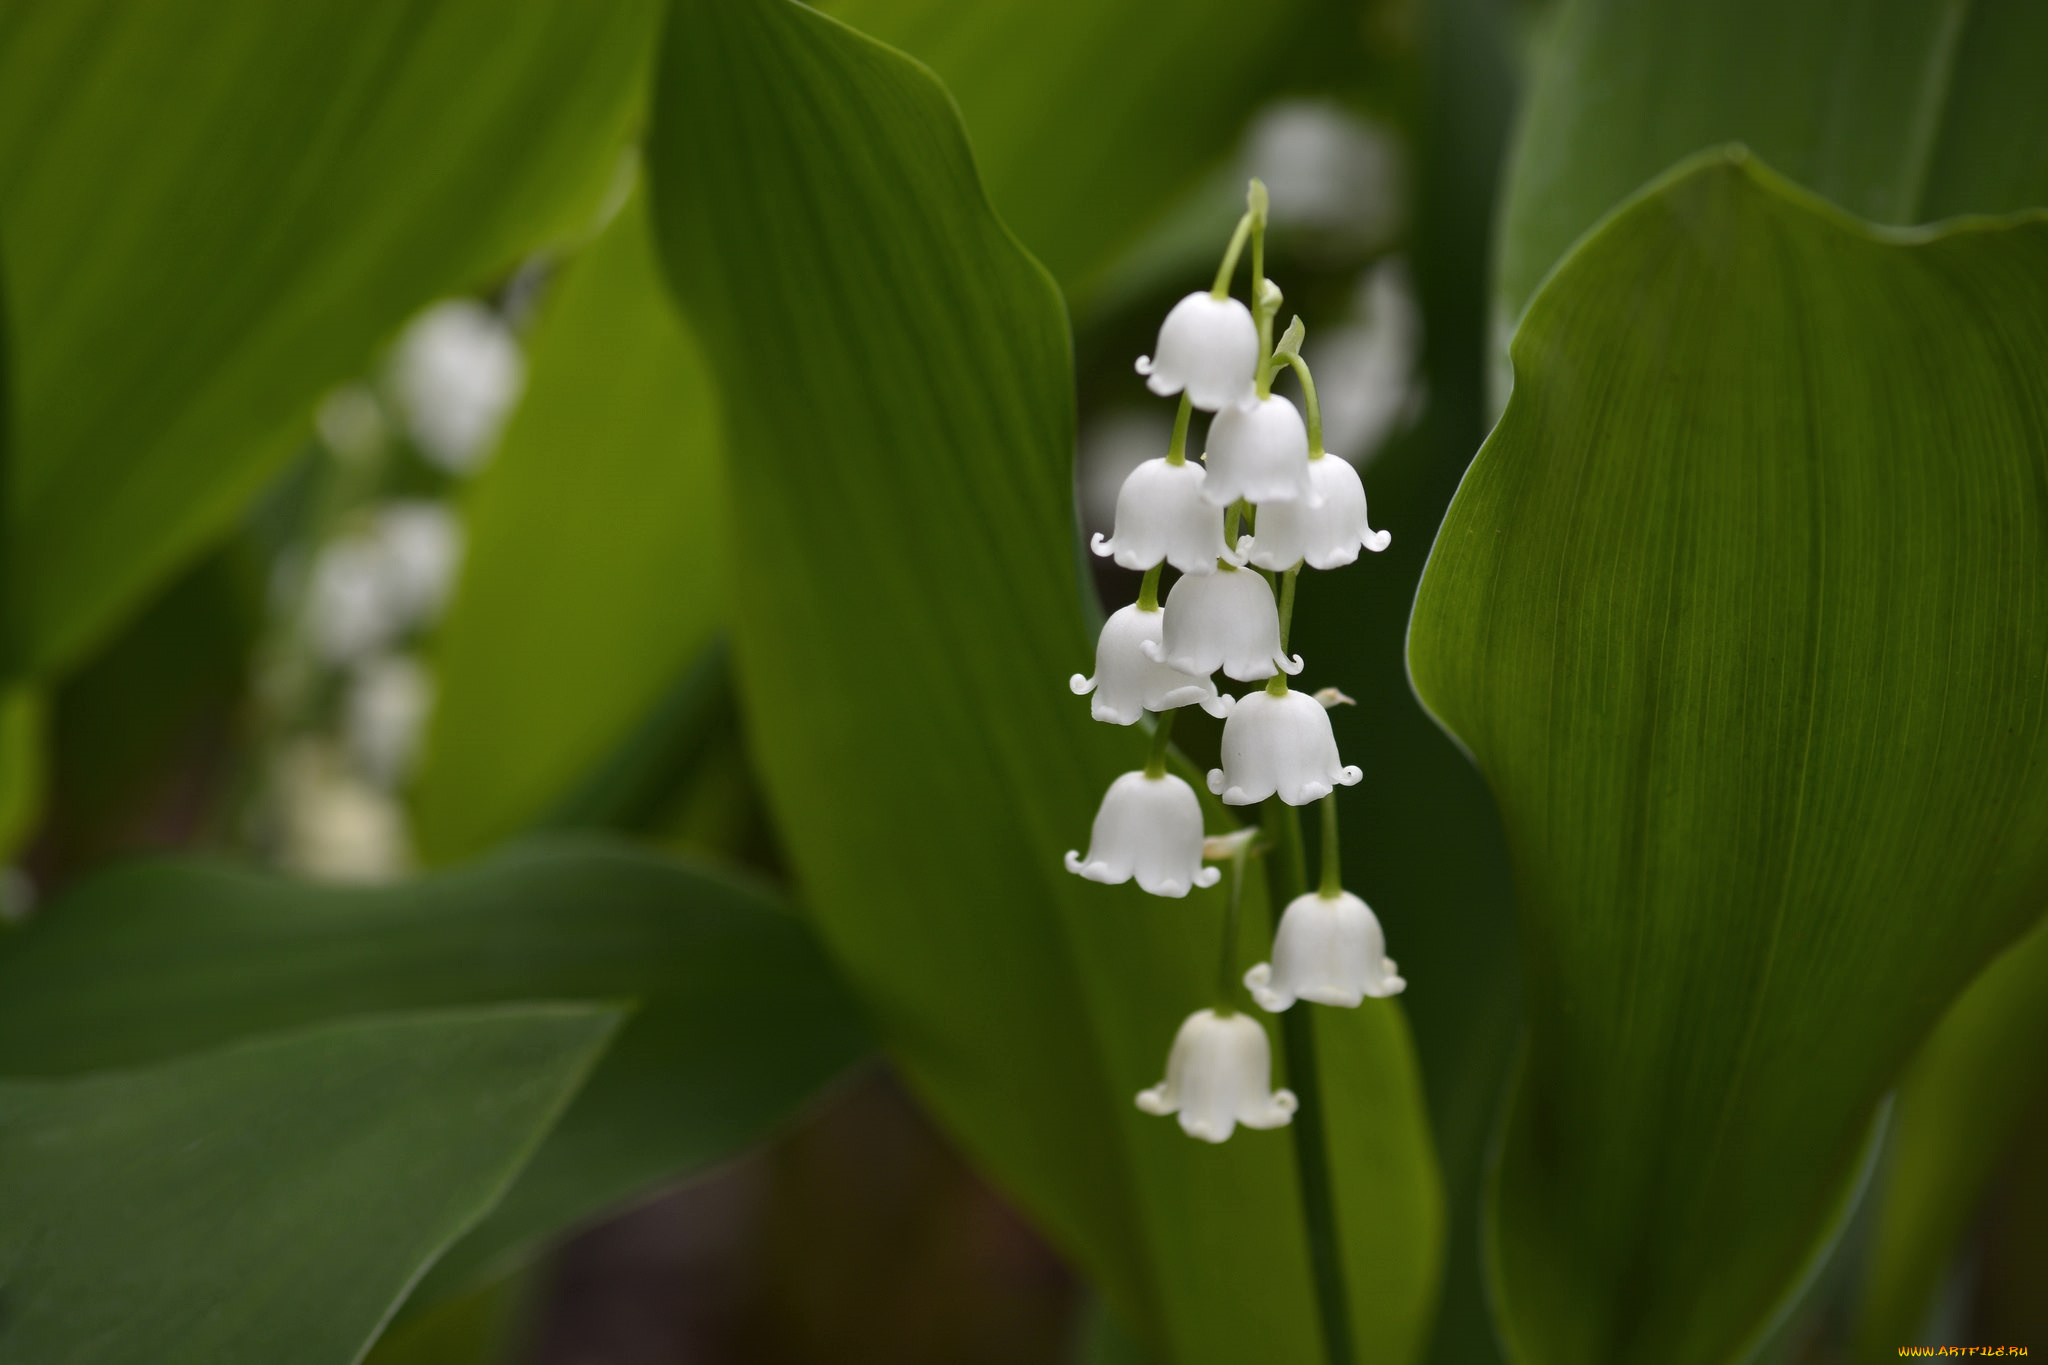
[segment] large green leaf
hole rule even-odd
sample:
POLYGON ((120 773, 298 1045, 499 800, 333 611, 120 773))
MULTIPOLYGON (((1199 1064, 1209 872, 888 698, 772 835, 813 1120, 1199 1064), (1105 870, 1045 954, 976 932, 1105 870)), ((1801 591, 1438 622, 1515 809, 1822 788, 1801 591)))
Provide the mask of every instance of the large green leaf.
POLYGON ((1627 206, 1569 256, 1531 307, 1514 343, 1515 395, 1448 512, 1417 599, 1408 655, 1419 695, 1474 754, 1507 824, 1522 924, 1530 1033, 1491 1208, 1496 1294, 1515 1355, 1524 1362, 1719 1361, 1737 1357, 1829 1232, 1879 1098, 1951 998, 2037 915, 2048 891, 2048 772, 2042 696, 2048 675, 2048 222, 1978 223, 1935 236, 1884 235, 1796 190, 1738 151, 1690 165, 1627 206))
POLYGON ((478 1271, 495 1258, 662 1181, 722 1159, 753 1140, 866 1050, 865 1032, 806 931, 758 894, 676 862, 587 842, 522 847, 474 868, 399 888, 326 889, 210 864, 136 865, 87 882, 0 953, 0 1073, 54 1075, 156 1059, 260 1030, 373 1011, 540 999, 632 1000, 635 1010, 583 1091, 505 1199, 435 1270, 434 1292, 478 1271))
POLYGON ((49 1365, 352 1365, 416 1277, 493 1203, 568 1102, 612 1032, 618 1014, 601 1008, 548 1005, 373 1018, 261 1038, 146 1068, 56 1081, 0 1080, 0 1359, 49 1365))
POLYGON ((1864 1279, 1857 1335, 1860 1359, 1894 1358, 1897 1345, 1915 1342, 1966 1229, 1977 1213, 1999 1162, 2022 1136, 2024 1123, 2048 1080, 2048 923, 2043 923, 1984 972, 1955 1003, 1913 1062, 1898 1090, 1876 1223, 1864 1279))
POLYGON ((931 66, 957 100, 991 199, 1005 221, 1068 291, 1085 293, 1118 253, 1171 208, 1185 189, 1227 149, 1256 103, 1290 80, 1296 87, 1327 50, 1354 50, 1356 14, 1316 0, 1272 0, 1250 7, 1233 0, 1193 0, 1165 7, 1136 0, 833 0, 819 8, 931 66))
MULTIPOLYGON (((792 859, 820 932, 879 1015, 896 1058, 941 1119, 1099 1283, 1123 1316, 1167 1359, 1309 1361, 1320 1352, 1287 1135, 1246 1132, 1213 1149, 1134 1109, 1182 1017, 1213 998, 1219 893, 1172 902, 1083 882, 1060 869, 1113 775, 1140 763, 1144 736, 1092 723, 1061 680, 1091 656, 1073 571, 1072 377, 1058 293, 990 212, 945 90, 900 55, 786 0, 694 1, 672 9, 656 89, 650 157, 659 244, 718 374, 729 409, 750 414, 729 445, 733 524, 746 528, 749 565, 736 584, 735 651, 752 736, 792 859)), ((1397 1361, 1415 1354, 1426 1328, 1440 1227, 1434 1174, 1404 1022, 1392 1003, 1318 1016, 1353 1308, 1363 1358, 1397 1361)))
POLYGON ((474 854, 545 815, 631 733, 706 645, 723 611, 725 544, 715 396, 697 347, 668 299, 649 240, 644 195, 635 193, 609 228, 567 267, 533 336, 527 394, 491 467, 481 476, 466 510, 468 549, 456 599, 437 641, 437 709, 416 794, 417 832, 424 853, 440 862, 474 854))
POLYGON ((503 267, 549 234, 608 177, 638 100, 654 0, 596 7, 554 0, 508 8, 485 0, 312 0, 283 7, 258 0, 86 0, 0 9, 0 246, 14 345, 16 438, 9 511, 17 657, 34 667, 64 666, 90 647, 165 574, 221 528, 292 447, 319 390, 361 367, 374 343, 425 301, 503 267))
POLYGON ((1537 67, 1511 167, 1499 245, 1499 316, 1511 324, 1554 261, 1617 202, 1685 154, 1740 139, 1788 177, 1855 213, 1885 223, 1917 223, 1968 212, 1997 212, 2048 203, 2048 84, 2040 80, 2040 56, 2048 47, 2048 8, 2030 0, 1929 3, 1917 0, 1567 0, 1537 67))

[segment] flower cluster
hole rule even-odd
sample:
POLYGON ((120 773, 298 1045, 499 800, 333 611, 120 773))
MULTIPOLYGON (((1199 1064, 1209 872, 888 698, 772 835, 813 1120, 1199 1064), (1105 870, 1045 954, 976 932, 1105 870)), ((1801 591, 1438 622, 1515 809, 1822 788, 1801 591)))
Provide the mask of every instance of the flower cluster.
POLYGON ((1153 353, 1135 366, 1155 394, 1181 400, 1169 450, 1135 467, 1118 492, 1112 535, 1094 537, 1093 552, 1146 574, 1138 601, 1110 615, 1097 642, 1094 676, 1073 675, 1071 691, 1090 697, 1095 720, 1128 726, 1153 712, 1152 749, 1146 768, 1117 777, 1100 803, 1086 854, 1067 852, 1067 870, 1103 884, 1134 880, 1149 894, 1178 898, 1222 879, 1211 858, 1233 863, 1223 948, 1224 978, 1217 1005, 1188 1016, 1172 1044, 1165 1081, 1136 1097, 1146 1113, 1177 1116, 1189 1135, 1221 1143, 1239 1126, 1270 1128, 1288 1124, 1298 1104, 1291 1091, 1270 1089, 1271 1056, 1265 1028, 1234 1008, 1237 919, 1243 873, 1256 829, 1205 840, 1203 808, 1191 784, 1166 770, 1172 718, 1178 708, 1194 704, 1224 721, 1220 767, 1207 774, 1207 787, 1225 806, 1324 804, 1323 887, 1293 899, 1280 919, 1270 959, 1247 972, 1242 982, 1262 1009, 1281 1012, 1300 1000, 1350 1007, 1403 989, 1371 908, 1342 888, 1337 873, 1335 791, 1361 781, 1361 770, 1340 760, 1327 709, 1349 700, 1333 689, 1311 695, 1289 687, 1305 663, 1286 647, 1298 572, 1338 568, 1387 545, 1390 536, 1369 526, 1362 480, 1346 460, 1325 453, 1313 380, 1299 352, 1305 328, 1296 317, 1276 347, 1271 334, 1282 293, 1262 272, 1266 195, 1256 179, 1212 290, 1187 295, 1168 312, 1153 353), (1184 450, 1193 409, 1213 414, 1202 460, 1190 462, 1184 450), (1252 305, 1231 297, 1230 282, 1247 241, 1251 244, 1252 305), (1282 364, 1299 375, 1307 414, 1271 389, 1282 364), (1218 689, 1217 673, 1238 683, 1264 683, 1238 697, 1218 689), (1180 575, 1161 601, 1159 585, 1168 564, 1180 575))

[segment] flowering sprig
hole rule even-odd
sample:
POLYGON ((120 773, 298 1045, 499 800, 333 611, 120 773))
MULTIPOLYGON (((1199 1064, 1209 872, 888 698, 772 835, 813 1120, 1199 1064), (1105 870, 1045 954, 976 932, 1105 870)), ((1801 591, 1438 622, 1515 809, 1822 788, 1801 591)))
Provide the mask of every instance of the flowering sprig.
MULTIPOLYGON (((1221 1143, 1237 1128, 1288 1125, 1299 1107, 1294 1091, 1270 1089, 1271 1051, 1265 1027, 1238 1008, 1241 987, 1262 1010, 1279 1013, 1302 1000, 1347 1008, 1403 989, 1372 910, 1342 887, 1338 864, 1336 790, 1362 781, 1362 769, 1341 761, 1327 709, 1350 701, 1332 687, 1311 695, 1290 688, 1305 661, 1286 651, 1300 569, 1333 570, 1386 547, 1390 536, 1369 526, 1362 481, 1347 461, 1326 454, 1314 381, 1300 350, 1306 327, 1297 316, 1275 346, 1272 328, 1284 295, 1264 274, 1265 190, 1255 179, 1211 290, 1182 297, 1164 319, 1154 352, 1135 366, 1155 394, 1181 398, 1168 451, 1135 467, 1118 493, 1113 533, 1093 539, 1093 551, 1146 574, 1138 600, 1108 617, 1097 643, 1095 676, 1070 679, 1098 720, 1126 726, 1153 714, 1153 747, 1147 767, 1116 778, 1097 811, 1086 856, 1066 854, 1068 870, 1106 884, 1134 880, 1151 894, 1173 897, 1216 884, 1223 874, 1204 860, 1231 863, 1217 1000, 1185 1018, 1172 1042, 1164 1080, 1136 1097, 1145 1113, 1175 1116, 1190 1136, 1221 1143), (1239 978, 1236 968, 1242 885, 1246 860, 1267 850, 1251 829, 1205 840, 1195 790, 1165 769, 1173 714, 1190 703, 1225 719, 1220 765, 1206 783, 1227 807, 1275 802, 1268 826, 1289 835, 1298 867, 1299 834, 1293 807, 1322 801, 1324 869, 1321 889, 1292 899, 1280 920, 1269 959, 1239 978), (1194 408, 1214 414, 1200 463, 1186 458, 1188 427, 1194 408), (1253 275, 1250 307, 1230 296, 1231 279, 1248 244, 1253 275), (1280 368, 1292 368, 1301 382, 1306 413, 1271 388, 1280 368), (1216 687, 1217 675, 1263 686, 1234 698, 1216 687), (1161 572, 1168 564, 1180 575, 1160 601, 1161 572)), ((1311 1094, 1312 1078, 1290 1052, 1298 1087, 1311 1094)))

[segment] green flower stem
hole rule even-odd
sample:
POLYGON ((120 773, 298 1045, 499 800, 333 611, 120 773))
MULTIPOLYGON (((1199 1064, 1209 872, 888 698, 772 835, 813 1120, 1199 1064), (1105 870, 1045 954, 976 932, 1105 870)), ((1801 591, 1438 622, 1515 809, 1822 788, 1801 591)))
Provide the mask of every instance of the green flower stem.
POLYGON ((1294 369, 1302 385, 1305 401, 1307 430, 1311 459, 1323 458, 1326 453, 1323 442, 1323 430, 1316 390, 1307 364, 1300 354, 1283 350, 1279 353, 1294 369))
POLYGON ((1166 760, 1176 710, 1155 713, 1155 724, 1150 751, 1144 771, 1147 777, 1157 780, 1166 774, 1166 760))
POLYGON ((1259 358, 1256 374, 1256 395, 1262 401, 1270 396, 1273 373, 1273 340, 1272 336, 1273 310, 1265 303, 1264 248, 1264 216, 1260 214, 1252 229, 1253 310, 1258 332, 1259 358))
POLYGON ((1163 561, 1146 571, 1136 605, 1141 612, 1156 612, 1160 610, 1158 595, 1158 587, 1163 567, 1163 561))
POLYGON ((1166 459, 1170 466, 1181 466, 1186 463, 1185 448, 1192 410, 1191 399, 1184 390, 1181 396, 1169 449, 1166 459))
POLYGON ((1333 791, 1321 800, 1322 812, 1321 880, 1319 895, 1332 900, 1342 892, 1337 803, 1337 793, 1333 791))
POLYGON ((1295 603, 1296 587, 1301 565, 1299 562, 1287 569, 1283 575, 1278 608, 1280 644, 1283 654, 1287 648, 1291 629, 1291 620, 1295 603))
POLYGON ((1239 983, 1236 970, 1243 886, 1250 845, 1246 843, 1238 848, 1232 856, 1221 950, 1216 1013, 1225 1015, 1235 1012, 1235 1001, 1239 983))
MULTIPOLYGON (((1240 219, 1230 241, 1211 290, 1212 297, 1219 300, 1228 297, 1230 280, 1233 275, 1247 237, 1254 229, 1254 214, 1249 209, 1240 219)), ((1253 285, 1256 292, 1256 277, 1253 285)))
MULTIPOLYGON (((1305 1001, 1281 1014, 1283 1050, 1288 1083, 1300 1103, 1290 1126, 1294 1139, 1313 1280, 1328 1365, 1356 1365, 1334 1202, 1314 1034, 1314 1014, 1305 1001)), ((1275 917, 1306 888, 1305 863, 1298 812, 1275 796, 1267 800, 1264 822, 1275 842, 1266 862, 1271 909, 1275 917)))

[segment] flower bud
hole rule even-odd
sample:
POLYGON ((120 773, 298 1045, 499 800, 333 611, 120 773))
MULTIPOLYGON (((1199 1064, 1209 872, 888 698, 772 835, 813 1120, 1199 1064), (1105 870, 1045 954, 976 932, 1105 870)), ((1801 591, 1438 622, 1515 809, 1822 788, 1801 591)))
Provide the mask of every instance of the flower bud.
POLYGON ((1135 367, 1153 393, 1167 397, 1185 390, 1194 406, 1210 413, 1255 401, 1255 376, 1259 361, 1258 329, 1250 311, 1234 297, 1218 299, 1206 292, 1195 292, 1178 301, 1163 322, 1153 357, 1139 357, 1135 367))

